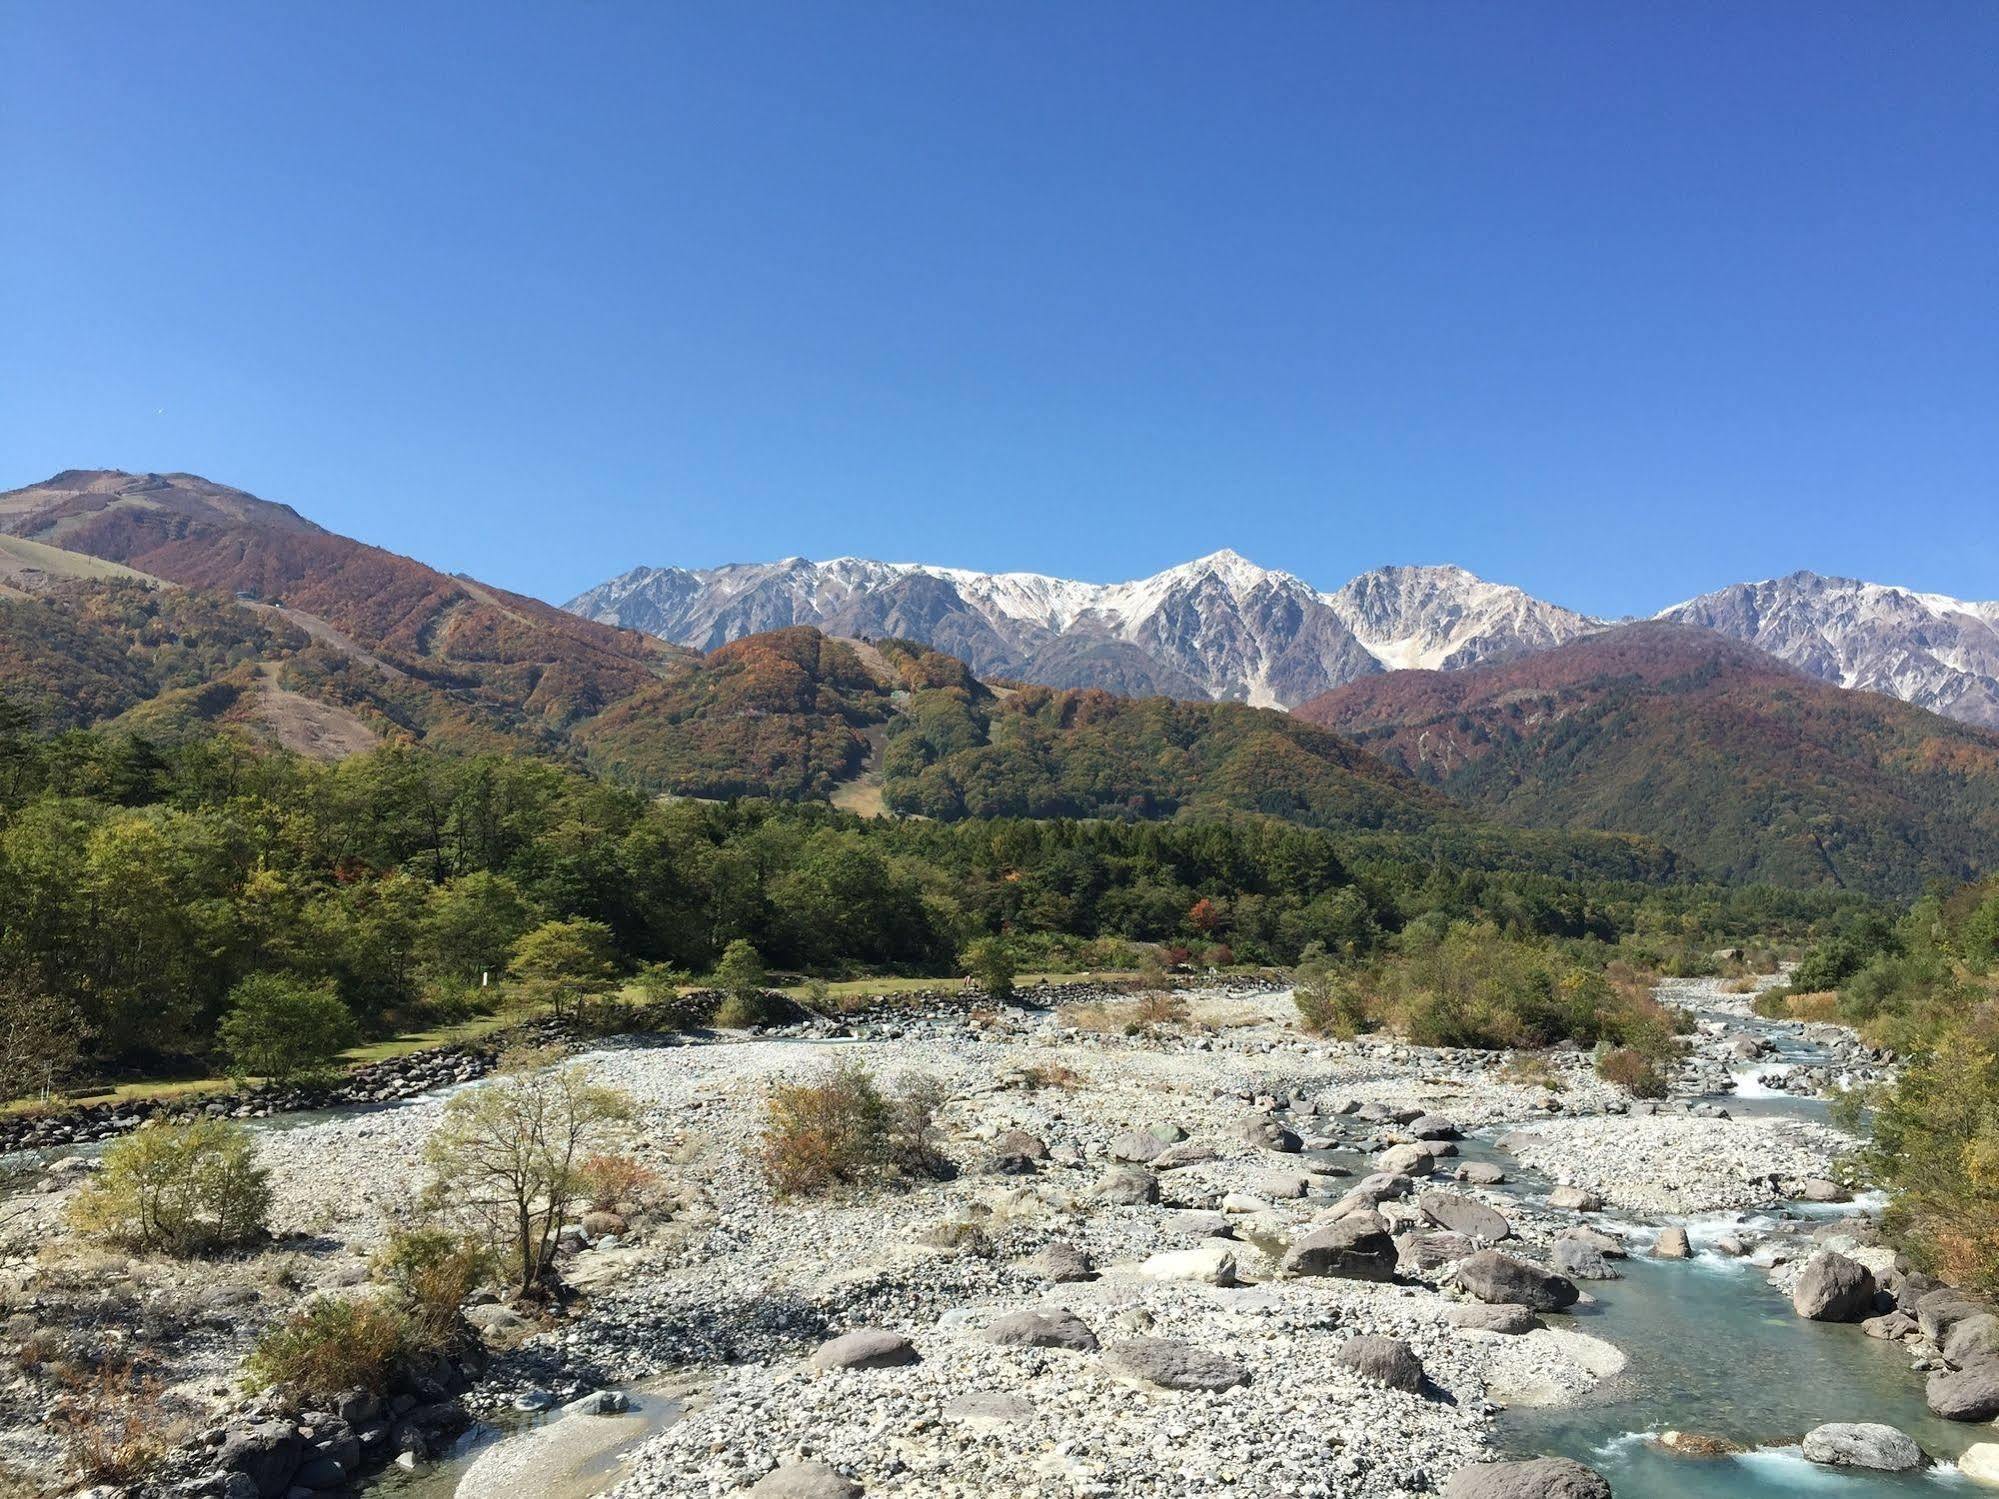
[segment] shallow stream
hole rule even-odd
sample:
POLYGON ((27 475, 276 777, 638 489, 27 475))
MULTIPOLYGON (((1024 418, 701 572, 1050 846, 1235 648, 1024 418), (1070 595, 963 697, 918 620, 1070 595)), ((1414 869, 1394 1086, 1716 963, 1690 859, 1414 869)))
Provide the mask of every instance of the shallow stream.
MULTIPOLYGON (((1560 1454, 1587 1463, 1609 1478, 1619 1499, 1767 1499, 1800 1494, 1842 1495, 1854 1499, 1973 1491, 1949 1463, 1987 1429, 1938 1420, 1926 1408, 1923 1382, 1901 1345, 1868 1338, 1856 1326, 1816 1323, 1798 1317, 1760 1267, 1715 1252, 1713 1242, 1724 1234, 1763 1227, 1779 1216, 1723 1214, 1683 1221, 1697 1253, 1684 1261, 1652 1259, 1639 1251, 1617 1265, 1625 1278, 1585 1286, 1595 1304, 1573 1319, 1577 1328, 1617 1345, 1629 1356, 1629 1368, 1589 1405, 1509 1411, 1501 1421, 1501 1440, 1519 1455, 1560 1454), (1939 1465, 1920 1475, 1895 1475, 1831 1469, 1805 1461, 1797 1445, 1807 1429, 1832 1421, 1882 1421, 1909 1433, 1939 1465), (1718 1437, 1755 1449, 1735 1456, 1707 1459, 1675 1455, 1652 1440, 1667 1429, 1718 1437)), ((1796 1098, 1756 1082, 1756 1073, 1786 1064, 1824 1061, 1824 1055, 1789 1027, 1703 1010, 1736 1030, 1764 1035, 1778 1047, 1776 1055, 1737 1070, 1737 1092, 1717 1100, 1739 1117, 1778 1117, 1825 1123, 1829 1112, 1826 1101, 1796 1098)), ((1516 1178, 1498 1191, 1539 1197, 1544 1186, 1508 1158, 1475 1140, 1466 1142, 1465 1156, 1498 1160, 1516 1178)), ((1848 1207, 1793 1206, 1780 1215, 1819 1221, 1856 1211, 1848 1207)))

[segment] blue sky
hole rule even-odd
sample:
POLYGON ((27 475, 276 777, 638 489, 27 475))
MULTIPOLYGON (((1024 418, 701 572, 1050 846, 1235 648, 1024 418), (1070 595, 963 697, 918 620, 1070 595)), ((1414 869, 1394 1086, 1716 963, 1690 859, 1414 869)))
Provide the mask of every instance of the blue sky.
POLYGON ((1999 14, 1992 3, 1360 4, 620 4, 135 4, 18 0, 0 9, 9 86, 0 97, 0 488, 74 465, 193 470, 293 504, 331 528, 557 600, 628 565, 847 553, 1122 579, 1226 545, 1329 586, 1382 561, 1453 561, 1587 610, 1646 611, 1718 583, 1808 567, 1999 598, 1999 14))

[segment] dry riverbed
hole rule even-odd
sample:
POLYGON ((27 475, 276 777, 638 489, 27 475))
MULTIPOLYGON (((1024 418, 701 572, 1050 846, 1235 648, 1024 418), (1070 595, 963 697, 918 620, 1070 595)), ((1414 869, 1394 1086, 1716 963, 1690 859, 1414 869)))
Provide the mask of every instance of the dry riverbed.
MULTIPOLYGON (((573 1317, 549 1327, 495 1328, 500 1398, 537 1383, 564 1399, 581 1388, 678 1378, 696 1389, 669 1421, 575 1415, 554 1422, 620 1422, 615 1440, 542 1434, 512 1439, 468 1475, 467 1497, 614 1486, 618 1495, 727 1495, 805 1457, 827 1461, 873 1494, 1003 1496, 1244 1494, 1386 1496, 1435 1492, 1460 1466, 1489 1456, 1495 1407, 1583 1398, 1623 1366, 1618 1351, 1553 1314, 1523 1336, 1460 1327, 1447 1235, 1401 1195, 1379 1204, 1396 1234, 1438 1240, 1396 1283, 1281 1274, 1279 1260, 1408 1131, 1387 1114, 1426 1111, 1466 1128, 1509 1126, 1522 1161, 1634 1212, 1691 1213, 1777 1201, 1779 1179, 1822 1173, 1845 1142, 1831 1130, 1761 1121, 1624 1115, 1628 1101, 1574 1057, 1556 1057, 1551 1080, 1508 1069, 1506 1057, 1302 1039, 1285 993, 1196 996, 1190 1024, 1152 1038, 1078 1031, 1035 1011, 894 1025, 857 1039, 771 1039, 609 1047, 582 1058, 596 1080, 626 1090, 639 1105, 631 1146, 666 1179, 666 1208, 631 1234, 569 1255, 563 1272, 588 1298, 573 1317), (946 1096, 938 1136, 956 1176, 811 1203, 775 1202, 753 1164, 768 1084, 852 1060, 890 1086, 929 1078, 946 1096), (1169 1339, 1233 1364, 1243 1379, 1218 1391, 1169 1390, 1136 1373, 1117 1345, 1169 1339), (806 1359, 827 1337, 874 1328, 906 1337, 917 1361, 886 1368, 812 1369, 806 1359), (1384 1386, 1341 1358, 1347 1340, 1366 1334, 1405 1340, 1427 1379, 1416 1392, 1384 1386), (995 1319, 1027 1308, 1073 1313, 1083 1348, 998 1346, 987 1335, 995 1319), (996 1171, 996 1140, 1014 1130, 1045 1143, 1048 1155, 1027 1175, 996 1171), (1038 1258, 1053 1244, 1072 1245, 1095 1264, 1092 1280, 1052 1282, 1038 1258), (1247 1138, 1244 1124, 1272 1112, 1307 1148, 1287 1153, 1247 1138), (575 1486, 576 1454, 625 1444, 622 1466, 575 1486), (1145 1131, 1175 1139, 1166 1162, 1120 1163, 1145 1131)), ((262 1135, 286 1248, 219 1269, 117 1260, 66 1243, 58 1222, 64 1186, 9 1229, 6 1272, 27 1318, 54 1322, 54 1298, 36 1299, 35 1278, 93 1272, 120 1290, 101 1315, 140 1317, 150 1301, 199 1313, 166 1351, 173 1398, 197 1424, 213 1424, 254 1333, 312 1291, 350 1287, 392 1227, 410 1221, 441 1102, 429 1100, 262 1135)), ((1545 1263, 1559 1219, 1519 1206, 1444 1153, 1416 1168, 1415 1191, 1446 1189, 1505 1212, 1516 1235, 1506 1248, 1545 1263)), ((11 1460, 32 1467, 53 1455, 24 1374, 4 1408, 11 1460)))

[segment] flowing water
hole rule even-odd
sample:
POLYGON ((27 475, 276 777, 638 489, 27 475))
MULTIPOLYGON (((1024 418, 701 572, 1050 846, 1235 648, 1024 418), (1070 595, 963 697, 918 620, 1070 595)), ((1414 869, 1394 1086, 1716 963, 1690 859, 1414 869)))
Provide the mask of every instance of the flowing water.
MULTIPOLYGON (((1618 1264, 1625 1278, 1586 1286, 1595 1303, 1574 1319, 1577 1328, 1617 1345, 1629 1356, 1629 1368, 1589 1405, 1509 1411, 1501 1420, 1502 1441, 1517 1455, 1561 1454, 1589 1464, 1609 1478, 1619 1499, 1767 1499, 1800 1494, 1872 1499, 1970 1490, 1950 1461, 1987 1433, 1985 1428, 1941 1421, 1927 1411, 1922 1380, 1901 1345, 1868 1338, 1856 1326, 1815 1323, 1798 1317, 1760 1267, 1716 1253, 1711 1245, 1725 1234, 1769 1229, 1784 1218, 1822 1221, 1857 1209, 1798 1205, 1774 1214, 1719 1214, 1683 1221, 1697 1253, 1684 1261, 1652 1259, 1639 1252, 1618 1264), (1831 1469, 1805 1461, 1797 1444, 1809 1428, 1832 1421, 1881 1421, 1909 1433, 1938 1464, 1921 1474, 1897 1475, 1831 1469), (1652 1440, 1667 1429, 1724 1438, 1753 1449, 1736 1456, 1704 1459, 1675 1455, 1652 1440)), ((1726 1015, 1730 1028, 1764 1034, 1777 1046, 1777 1056, 1737 1070, 1737 1092, 1722 1100, 1734 1115, 1827 1121, 1826 1101, 1795 1098, 1757 1082, 1755 1074, 1784 1064, 1825 1060, 1792 1029, 1726 1015)), ((1482 1141, 1467 1141, 1466 1156, 1499 1159, 1517 1179, 1501 1189, 1536 1198, 1544 1186, 1482 1141)), ((1634 1251, 1669 1219, 1631 1225, 1634 1251)))

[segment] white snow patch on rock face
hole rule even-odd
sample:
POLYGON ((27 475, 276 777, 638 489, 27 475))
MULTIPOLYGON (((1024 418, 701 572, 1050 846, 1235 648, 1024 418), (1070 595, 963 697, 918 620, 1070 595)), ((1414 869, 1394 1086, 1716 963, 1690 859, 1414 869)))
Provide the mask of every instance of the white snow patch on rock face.
POLYGON ((1063 687, 1101 685, 1114 690, 1239 700, 1260 706, 1289 707, 1358 676, 1389 669, 1465 666, 1501 653, 1550 647, 1603 627, 1597 621, 1454 567, 1380 567, 1327 594, 1291 573, 1265 568, 1226 548, 1139 580, 1099 584, 1024 572, 987 573, 971 569, 842 557, 819 563, 797 558, 700 570, 640 567, 592 589, 564 606, 576 614, 645 631, 704 650, 757 631, 810 623, 838 635, 908 635, 959 655, 977 670, 1063 687))
POLYGON ((1982 602, 1802 571, 1782 578, 1732 585, 1663 610, 1658 618, 1703 626, 1755 646, 1816 677, 1847 687, 1890 694, 1947 716, 1989 726, 1999 726, 1999 602, 1982 602))

